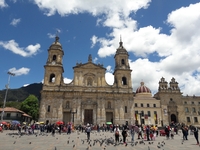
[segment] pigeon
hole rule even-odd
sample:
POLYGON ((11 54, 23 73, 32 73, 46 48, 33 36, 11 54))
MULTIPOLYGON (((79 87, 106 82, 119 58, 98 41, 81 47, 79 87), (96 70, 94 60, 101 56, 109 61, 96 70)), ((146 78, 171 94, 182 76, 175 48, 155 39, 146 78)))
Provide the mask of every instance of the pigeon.
POLYGON ((125 146, 129 145, 127 144, 126 142, 125 146))
POLYGON ((73 145, 73 147, 74 149, 75 145, 73 145))
POLYGON ((28 143, 31 144, 31 142, 28 143))
POLYGON ((150 147, 148 145, 148 150, 150 150, 150 147))
POLYGON ((16 142, 15 140, 13 144, 17 143, 16 142))

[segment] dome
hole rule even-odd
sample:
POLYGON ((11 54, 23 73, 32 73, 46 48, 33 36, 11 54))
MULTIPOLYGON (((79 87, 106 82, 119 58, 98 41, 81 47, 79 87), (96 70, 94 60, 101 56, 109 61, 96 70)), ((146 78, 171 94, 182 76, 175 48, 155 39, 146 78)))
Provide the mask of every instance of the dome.
POLYGON ((137 88, 136 93, 151 93, 151 90, 143 84, 145 83, 143 82, 141 82, 141 86, 137 88))
POLYGON ((62 46, 59 41, 59 37, 57 35, 55 38, 55 42, 52 43, 50 47, 51 48, 56 48, 54 49, 61 48, 62 50, 62 46))

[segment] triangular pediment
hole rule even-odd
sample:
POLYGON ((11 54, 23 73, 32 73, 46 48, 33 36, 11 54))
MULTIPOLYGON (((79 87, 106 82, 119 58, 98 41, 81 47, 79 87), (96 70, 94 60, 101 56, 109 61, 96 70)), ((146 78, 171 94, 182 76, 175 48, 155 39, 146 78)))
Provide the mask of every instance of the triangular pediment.
POLYGON ((99 64, 96 64, 89 62, 88 63, 82 64, 81 63, 76 65, 76 66, 72 68, 76 69, 74 68, 81 69, 102 69, 106 70, 103 66, 99 64))

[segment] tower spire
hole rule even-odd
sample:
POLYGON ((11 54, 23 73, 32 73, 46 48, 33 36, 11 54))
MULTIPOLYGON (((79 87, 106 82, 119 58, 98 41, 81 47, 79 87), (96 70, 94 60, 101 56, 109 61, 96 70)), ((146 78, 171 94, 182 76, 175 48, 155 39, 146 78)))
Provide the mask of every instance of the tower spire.
POLYGON ((120 34, 120 40, 119 44, 121 48, 123 48, 123 44, 122 39, 120 34))
POLYGON ((57 30, 56 32, 55 43, 59 42, 59 36, 58 35, 59 31, 57 30))

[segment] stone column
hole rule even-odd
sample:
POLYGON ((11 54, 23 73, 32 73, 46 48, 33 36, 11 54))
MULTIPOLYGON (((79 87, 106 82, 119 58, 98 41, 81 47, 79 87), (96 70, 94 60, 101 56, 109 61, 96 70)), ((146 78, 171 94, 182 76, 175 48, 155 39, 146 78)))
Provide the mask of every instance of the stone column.
POLYGON ((96 125, 97 123, 97 118, 96 105, 93 105, 93 109, 94 107, 93 112, 93 124, 96 125))
POLYGON ((60 107, 58 109, 58 120, 64 120, 62 119, 63 117, 63 111, 62 104, 60 104, 60 107))
POLYGON ((106 115, 105 108, 105 104, 102 104, 102 111, 101 109, 102 113, 102 120, 105 124, 106 122, 106 115))

